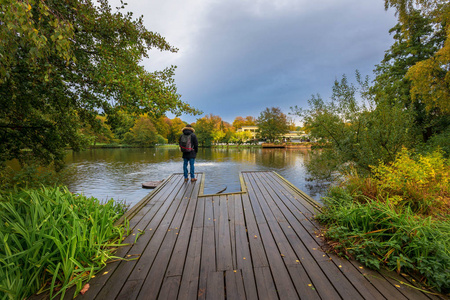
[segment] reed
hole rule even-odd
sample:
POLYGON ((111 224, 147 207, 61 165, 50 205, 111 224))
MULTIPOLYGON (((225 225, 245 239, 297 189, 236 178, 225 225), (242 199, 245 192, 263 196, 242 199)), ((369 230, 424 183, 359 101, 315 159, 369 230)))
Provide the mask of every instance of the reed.
POLYGON ((123 214, 126 209, 124 205, 111 200, 106 203, 101 203, 96 199, 70 193, 66 188, 42 188, 35 190, 17 190, 8 194, 0 195, 0 299, 24 299, 36 293, 49 292, 51 298, 58 296, 64 297, 66 290, 70 287, 76 285, 77 291, 81 290, 83 283, 88 280, 98 271, 105 266, 107 260, 113 257, 114 250, 119 246, 127 230, 125 226, 114 226, 114 222, 123 214))

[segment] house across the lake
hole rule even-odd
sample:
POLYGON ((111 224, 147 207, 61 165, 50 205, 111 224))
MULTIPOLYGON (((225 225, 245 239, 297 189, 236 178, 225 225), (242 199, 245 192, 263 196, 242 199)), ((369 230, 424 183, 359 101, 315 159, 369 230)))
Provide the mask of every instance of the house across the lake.
MULTIPOLYGON (((295 142, 299 142, 303 139, 306 139, 306 135, 304 131, 289 131, 289 132, 283 135, 282 137, 282 141, 295 142)), ((241 128, 237 129, 237 132, 250 132, 252 136, 253 139, 255 139, 258 131, 259 130, 258 126, 242 126, 241 128)))

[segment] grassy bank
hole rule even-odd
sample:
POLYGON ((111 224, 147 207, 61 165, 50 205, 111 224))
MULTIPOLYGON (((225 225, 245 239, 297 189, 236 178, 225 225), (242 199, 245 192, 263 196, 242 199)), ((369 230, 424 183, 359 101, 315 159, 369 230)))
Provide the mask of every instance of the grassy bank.
POLYGON ((96 199, 73 194, 64 188, 41 188, 36 190, 22 190, 0 195, 0 268, 0 299, 24 299, 35 293, 49 292, 51 298, 59 295, 63 296, 67 288, 76 285, 78 291, 82 289, 83 282, 87 281, 98 271, 105 266, 107 260, 111 258, 115 250, 120 244, 126 231, 125 225, 117 227, 113 224, 125 211, 124 205, 117 203, 112 200, 103 204, 96 199))
POLYGON ((324 200, 325 206, 322 213, 316 218, 327 225, 325 235, 332 249, 338 254, 356 258, 367 266, 373 268, 387 267, 400 273, 405 272, 416 275, 417 281, 442 293, 450 293, 450 169, 449 162, 438 152, 423 156, 410 154, 404 149, 392 164, 373 167, 373 176, 364 178, 353 174, 340 186, 331 189, 324 200))

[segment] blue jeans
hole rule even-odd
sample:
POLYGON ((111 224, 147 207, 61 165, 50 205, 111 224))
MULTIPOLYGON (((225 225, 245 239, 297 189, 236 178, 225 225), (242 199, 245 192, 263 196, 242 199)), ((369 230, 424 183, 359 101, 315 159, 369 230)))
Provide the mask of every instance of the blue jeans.
POLYGON ((184 162, 183 167, 184 174, 184 178, 188 178, 188 169, 187 167, 189 162, 190 168, 190 174, 191 178, 195 178, 195 173, 194 168, 195 158, 183 158, 184 162))

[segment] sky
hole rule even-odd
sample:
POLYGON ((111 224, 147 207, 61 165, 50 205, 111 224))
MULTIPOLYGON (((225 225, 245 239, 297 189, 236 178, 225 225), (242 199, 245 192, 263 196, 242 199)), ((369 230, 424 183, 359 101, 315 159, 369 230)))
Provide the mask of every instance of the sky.
MULTIPOLYGON (((224 121, 232 123, 237 116, 252 116, 257 118, 266 107, 279 107, 287 116, 291 111, 290 107, 297 106, 307 108, 307 101, 314 94, 320 94, 325 100, 330 97, 334 81, 346 74, 350 81, 354 81, 355 70, 359 70, 363 76, 368 75, 373 79, 373 71, 393 42, 388 30, 398 23, 393 10, 385 11, 382 0, 232 0, 165 0, 155 1, 127 0, 127 10, 133 12, 135 17, 142 15, 147 29, 160 34, 173 46, 179 49, 178 53, 162 52, 153 49, 149 53, 150 57, 142 62, 148 71, 161 70, 172 65, 177 65, 175 83, 183 101, 205 113, 199 116, 182 115, 181 119, 189 123, 207 114, 219 115, 224 121)), ((296 123, 301 121, 297 118, 293 118, 296 123)))

